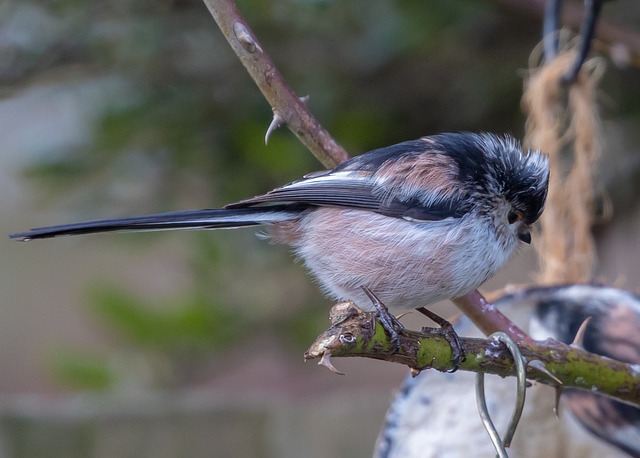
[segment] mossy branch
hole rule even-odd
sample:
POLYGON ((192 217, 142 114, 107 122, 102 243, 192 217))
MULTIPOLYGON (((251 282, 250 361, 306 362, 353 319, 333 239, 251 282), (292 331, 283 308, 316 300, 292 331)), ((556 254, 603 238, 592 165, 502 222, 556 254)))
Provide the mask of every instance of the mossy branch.
MULTIPOLYGON (((350 302, 335 304, 331 312, 332 326, 318 337, 305 354, 305 359, 322 358, 320 363, 334 370, 329 357, 364 357, 407 365, 415 373, 425 369, 435 369, 441 371, 449 371, 453 369, 451 348, 448 342, 438 333, 439 329, 427 328, 420 332, 405 330, 399 337, 398 351, 373 313, 363 312, 350 302)), ((562 388, 576 388, 608 396, 627 403, 640 405, 640 366, 627 364, 588 352, 578 347, 551 340, 541 342, 529 341, 519 344, 519 349, 526 361, 540 361, 527 369, 527 379, 562 388), (545 369, 540 370, 541 362, 545 369)), ((515 367, 512 356, 503 344, 494 339, 459 338, 467 357, 460 365, 459 370, 499 375, 503 377, 515 376, 515 367)))

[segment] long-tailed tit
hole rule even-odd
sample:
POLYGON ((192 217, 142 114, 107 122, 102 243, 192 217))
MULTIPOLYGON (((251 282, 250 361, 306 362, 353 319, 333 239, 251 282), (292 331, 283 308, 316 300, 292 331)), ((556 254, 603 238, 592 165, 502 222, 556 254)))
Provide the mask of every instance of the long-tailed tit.
POLYGON ((179 229, 214 229, 266 225, 270 241, 290 245, 328 296, 335 300, 351 299, 363 310, 373 310, 369 292, 393 309, 417 308, 443 299, 459 297, 476 288, 495 273, 514 252, 520 242, 530 243, 529 227, 540 217, 546 198, 549 172, 547 158, 538 152, 523 153, 518 142, 511 137, 482 133, 445 133, 374 150, 354 158, 329 171, 314 173, 265 194, 228 205, 223 208, 157 214, 138 217, 84 222, 36 229, 11 235, 15 239, 27 240, 98 232, 179 229))

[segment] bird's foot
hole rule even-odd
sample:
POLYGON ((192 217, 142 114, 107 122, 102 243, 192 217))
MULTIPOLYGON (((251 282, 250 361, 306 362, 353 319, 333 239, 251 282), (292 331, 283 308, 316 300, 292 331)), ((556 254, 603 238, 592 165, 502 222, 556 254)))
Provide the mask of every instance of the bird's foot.
POLYGON ((419 307, 415 309, 426 316, 440 327, 439 332, 447 341, 451 345, 453 369, 447 371, 452 373, 458 370, 462 362, 467 358, 457 333, 450 322, 424 307, 419 307))
POLYGON ((385 304, 381 302, 373 292, 368 288, 363 286, 362 288, 365 293, 368 296, 376 310, 377 317, 385 330, 390 336, 390 341, 395 347, 395 353, 400 349, 399 334, 403 332, 405 328, 396 317, 391 314, 385 304))

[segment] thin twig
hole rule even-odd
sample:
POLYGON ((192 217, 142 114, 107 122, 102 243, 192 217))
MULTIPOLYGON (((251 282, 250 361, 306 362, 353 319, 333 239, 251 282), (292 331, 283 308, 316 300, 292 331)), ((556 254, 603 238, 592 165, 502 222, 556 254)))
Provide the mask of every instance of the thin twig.
POLYGON ((525 332, 503 314, 483 297, 479 291, 475 290, 463 296, 452 300, 457 307, 486 335, 501 331, 506 333, 518 343, 534 341, 525 332))
POLYGON ((203 0, 230 45, 272 108, 274 112, 325 167, 332 168, 349 159, 349 155, 320 124, 310 112, 303 101, 298 97, 285 81, 282 75, 263 48, 247 23, 231 0, 203 0))

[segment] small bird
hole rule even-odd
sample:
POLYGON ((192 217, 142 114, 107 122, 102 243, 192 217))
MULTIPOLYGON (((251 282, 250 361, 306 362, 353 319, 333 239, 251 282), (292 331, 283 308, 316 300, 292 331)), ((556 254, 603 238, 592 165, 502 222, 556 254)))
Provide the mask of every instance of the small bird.
POLYGON ((549 172, 547 157, 536 150, 523 154, 520 144, 513 137, 482 133, 444 133, 373 150, 351 159, 332 170, 314 173, 264 194, 228 205, 224 208, 174 212, 127 218, 92 221, 34 229, 9 236, 23 241, 60 236, 102 232, 183 229, 215 229, 265 225, 269 241, 290 245, 328 297, 335 300, 353 300, 362 310, 379 312, 382 304, 395 310, 418 309, 437 301, 461 296, 475 289, 495 273, 516 250, 520 242, 531 243, 530 227, 540 216, 546 200, 549 172))

